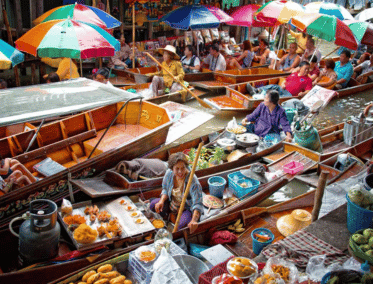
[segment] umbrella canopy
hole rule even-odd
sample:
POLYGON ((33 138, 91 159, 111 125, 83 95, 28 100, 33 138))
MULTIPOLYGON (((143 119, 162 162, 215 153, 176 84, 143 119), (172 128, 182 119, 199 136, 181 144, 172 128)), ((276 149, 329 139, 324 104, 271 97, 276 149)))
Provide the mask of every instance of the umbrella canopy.
POLYGON ((373 46, 373 25, 366 22, 361 22, 353 20, 345 20, 344 23, 348 25, 351 30, 354 34, 356 38, 361 44, 373 46))
POLYGON ((178 29, 184 30, 193 29, 202 29, 217 28, 221 22, 229 21, 233 19, 232 18, 219 9, 215 7, 212 9, 206 6, 200 5, 189 5, 180 7, 172 11, 161 18, 160 21, 165 23, 173 28, 178 29), (220 10, 219 12, 216 10, 220 10))
POLYGON ((24 61, 24 54, 19 51, 12 46, 0 39, 0 68, 1 70, 8 69, 12 66, 13 67, 18 64, 24 61))
POLYGON ((280 24, 288 23, 291 18, 295 16, 302 16, 305 12, 305 7, 295 2, 289 1, 272 1, 267 3, 260 8, 258 10, 256 14, 256 20, 260 21, 264 18, 269 18, 277 20, 280 24))
POLYGON ((110 15, 99 9, 94 7, 79 4, 75 3, 70 5, 61 6, 50 10, 39 17, 32 22, 36 25, 49 21, 54 20, 61 20, 69 18, 73 20, 77 20, 96 25, 102 28, 110 29, 121 26, 121 22, 116 19, 110 15))
POLYGON ((349 27, 344 23, 340 20, 333 16, 324 15, 320 14, 305 14, 302 16, 297 16, 291 19, 291 23, 301 31, 325 40, 330 42, 334 42, 336 45, 343 46, 350 49, 355 50, 357 49, 357 42, 353 33, 349 27))
POLYGON ((373 18, 373 8, 368 8, 370 9, 366 9, 359 13, 355 16, 355 20, 364 22, 365 21, 369 20, 373 18))
POLYGON ((16 47, 20 50, 39 57, 63 57, 79 59, 83 59, 95 57, 100 57, 113 56, 116 51, 120 50, 120 43, 111 35, 96 25, 68 19, 66 20, 55 20, 46 22, 38 25, 29 31, 16 41, 16 47))
POLYGON ((340 20, 352 20, 353 18, 351 14, 342 6, 338 4, 321 2, 314 2, 306 5, 305 5, 307 14, 308 13, 318 13, 337 17, 340 20))
POLYGON ((259 5, 254 4, 251 4, 240 7, 238 7, 230 16, 234 19, 231 21, 226 22, 226 24, 239 26, 250 27, 269 27, 275 25, 277 22, 277 20, 265 18, 266 17, 262 17, 261 21, 259 21, 255 20, 254 16, 257 11, 261 6, 259 5))

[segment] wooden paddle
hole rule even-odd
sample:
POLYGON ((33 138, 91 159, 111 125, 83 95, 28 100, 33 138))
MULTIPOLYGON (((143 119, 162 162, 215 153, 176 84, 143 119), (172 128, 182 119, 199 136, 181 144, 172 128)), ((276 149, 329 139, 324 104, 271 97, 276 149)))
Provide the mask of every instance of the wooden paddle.
POLYGON ((193 179, 199 157, 200 152, 204 142, 201 142, 198 147, 196 155, 194 160, 192 169, 190 173, 186 189, 185 190, 183 198, 181 202, 177 217, 174 228, 173 233, 177 232, 181 216, 184 210, 185 205, 187 197, 189 194, 190 189, 193 179))
POLYGON ((208 104, 202 100, 189 89, 181 82, 178 81, 175 77, 168 69, 163 67, 160 62, 147 52, 144 53, 149 57, 163 69, 166 73, 172 77, 175 82, 177 82, 188 92, 204 107, 207 108, 212 109, 212 107, 208 104))

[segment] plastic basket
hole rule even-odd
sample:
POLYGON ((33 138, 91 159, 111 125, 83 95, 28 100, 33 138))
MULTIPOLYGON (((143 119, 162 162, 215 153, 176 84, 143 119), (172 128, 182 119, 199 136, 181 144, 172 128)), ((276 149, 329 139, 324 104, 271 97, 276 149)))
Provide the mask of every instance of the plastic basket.
POLYGON ((228 273, 227 268, 227 264, 230 259, 234 258, 234 256, 231 257, 225 261, 215 266, 211 269, 204 273, 199 276, 199 279, 198 284, 210 284, 212 283, 212 279, 224 273, 228 273))
POLYGON ((258 228, 254 230, 253 230, 251 234, 252 239, 253 251, 256 255, 259 255, 263 248, 272 243, 274 239, 274 235, 269 229, 263 228, 258 228), (255 237, 255 234, 265 234, 270 236, 270 240, 263 242, 258 241, 255 237))
POLYGON ((240 198, 246 195, 251 195, 256 193, 260 183, 259 181, 246 177, 241 173, 239 172, 240 171, 229 174, 228 175, 229 187, 231 188, 234 194, 237 198, 240 198), (251 183, 251 187, 242 187, 241 184, 245 182, 247 183, 251 183))
POLYGON ((366 209, 359 206, 354 203, 349 199, 348 194, 346 194, 347 204, 347 227, 350 233, 352 234, 359 230, 365 229, 367 228, 371 228, 373 224, 373 211, 369 210, 366 209))
POLYGON ((226 184, 226 180, 223 178, 219 176, 213 176, 208 179, 209 191, 210 194, 218 198, 223 198, 223 195, 226 184))
MULTIPOLYGON (((131 251, 129 255, 129 261, 128 266, 129 270, 138 282, 142 284, 148 284, 152 281, 151 280, 153 273, 153 267, 154 261, 147 263, 141 262, 135 255, 135 251, 131 251)), ((170 249, 170 255, 172 256, 181 254, 185 255, 188 254, 173 242, 171 242, 170 249)), ((151 248, 154 248, 154 244, 152 244, 148 246, 151 248)))
POLYGON ((303 170, 304 166, 302 163, 295 161, 290 161, 292 162, 288 163, 285 165, 283 167, 284 172, 288 173, 292 175, 294 175, 303 170))
POLYGON ((205 250, 211 247, 203 245, 202 245, 190 243, 189 246, 189 251, 191 255, 201 259, 205 259, 204 258, 200 253, 205 250))

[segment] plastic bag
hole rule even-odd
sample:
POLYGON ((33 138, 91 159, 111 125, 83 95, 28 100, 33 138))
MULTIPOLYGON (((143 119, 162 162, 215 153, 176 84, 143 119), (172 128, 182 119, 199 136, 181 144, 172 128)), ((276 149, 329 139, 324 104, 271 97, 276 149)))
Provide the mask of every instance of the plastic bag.
POLYGON ((263 270, 264 275, 265 274, 274 275, 278 274, 284 280, 285 284, 293 284, 297 283, 299 277, 298 272, 298 271, 295 265, 282 259, 275 257, 271 257, 267 262, 263 270), (273 270, 276 269, 279 271, 283 272, 277 273, 273 270), (287 278, 286 276, 284 273, 287 273, 287 278))
POLYGON ((210 32, 208 29, 203 29, 202 31, 202 35, 204 39, 206 45, 207 44, 209 43, 212 42, 212 40, 210 32))
POLYGON ((219 32, 217 28, 213 28, 215 29, 210 29, 211 36, 212 40, 219 40, 219 32))
POLYGON ((227 128, 232 129, 236 128, 238 125, 235 117, 234 116, 232 120, 228 122, 227 127, 227 128))
POLYGON ((198 31, 193 31, 193 35, 194 39, 197 44, 203 43, 203 38, 201 32, 202 31, 200 31, 196 30, 198 31))
POLYGON ((188 45, 192 45, 193 43, 193 35, 192 31, 186 31, 185 34, 185 44, 188 45))
POLYGON ((261 276, 257 277, 253 283, 256 284, 285 284, 285 281, 281 279, 281 277, 277 274, 262 274, 261 276))
POLYGON ((61 211, 63 214, 70 215, 72 213, 73 209, 72 205, 70 201, 66 199, 64 199, 63 198, 61 207, 61 211))

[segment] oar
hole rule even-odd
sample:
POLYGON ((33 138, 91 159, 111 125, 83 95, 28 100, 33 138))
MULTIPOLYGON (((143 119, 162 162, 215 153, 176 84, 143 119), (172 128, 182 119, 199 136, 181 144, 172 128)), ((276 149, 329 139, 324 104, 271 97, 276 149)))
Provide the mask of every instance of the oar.
POLYGON ((186 189, 185 190, 183 198, 181 202, 177 217, 174 228, 173 233, 177 232, 181 216, 184 210, 185 205, 187 197, 189 194, 190 189, 193 179, 199 157, 200 152, 202 147, 204 143, 202 142, 201 142, 198 147, 196 155, 194 161, 192 169, 190 173, 186 189))
POLYGON ((204 107, 207 108, 212 109, 212 107, 208 104, 202 100, 189 89, 181 82, 178 81, 175 77, 168 69, 163 67, 160 62, 151 55, 149 53, 145 52, 145 54, 149 57, 156 63, 164 70, 165 70, 167 74, 171 76, 175 82, 177 82, 188 92, 204 107))

